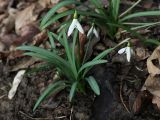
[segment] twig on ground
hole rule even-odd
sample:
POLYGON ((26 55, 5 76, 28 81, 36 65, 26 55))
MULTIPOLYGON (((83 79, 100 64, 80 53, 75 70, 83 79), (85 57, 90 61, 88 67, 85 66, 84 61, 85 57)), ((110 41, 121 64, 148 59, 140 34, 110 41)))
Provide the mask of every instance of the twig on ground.
POLYGON ((120 88, 120 99, 124 107, 128 113, 131 113, 124 102, 122 94, 123 81, 125 77, 126 77, 130 70, 130 68, 126 73, 121 79, 120 88))
POLYGON ((73 108, 72 106, 70 116, 70 120, 72 120, 72 118, 73 108))
POLYGON ((8 94, 3 94, 5 95, 1 95, 0 98, 1 99, 7 95, 8 94))
MULTIPOLYGON (((18 112, 23 115, 27 118, 31 120, 52 120, 51 118, 34 118, 28 115, 29 115, 21 111, 18 112)), ((54 120, 54 119, 53 120, 54 120)))
POLYGON ((124 102, 122 94, 122 85, 123 79, 121 79, 120 88, 120 98, 123 105, 127 112, 130 113, 130 112, 125 103, 124 102))

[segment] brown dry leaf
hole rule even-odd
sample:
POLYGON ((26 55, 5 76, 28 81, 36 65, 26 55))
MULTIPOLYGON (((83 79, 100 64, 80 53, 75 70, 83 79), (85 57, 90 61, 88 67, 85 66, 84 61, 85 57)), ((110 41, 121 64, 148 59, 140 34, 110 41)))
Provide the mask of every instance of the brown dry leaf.
POLYGON ((32 41, 32 45, 36 45, 37 46, 41 44, 41 43, 46 41, 48 38, 47 32, 45 31, 43 31, 41 32, 35 36, 34 36, 32 41))
POLYGON ((43 8, 49 8, 47 7, 51 4, 51 0, 39 0, 38 2, 42 7, 43 8))
POLYGON ((0 13, 5 11, 8 5, 10 0, 0 0, 0 13))
POLYGON ((38 16, 38 14, 34 14, 34 11, 36 7, 36 4, 33 4, 29 6, 23 10, 18 12, 16 16, 15 25, 16 33, 20 35, 21 35, 21 29, 28 24, 33 23, 37 20, 38 16))
POLYGON ((143 86, 142 90, 147 90, 152 94, 156 96, 160 97, 160 77, 158 76, 153 76, 149 75, 145 82, 144 86, 143 86))
POLYGON ((34 64, 36 62, 40 60, 37 58, 29 57, 31 58, 26 57, 19 62, 13 66, 11 66, 11 70, 9 71, 17 71, 21 69, 26 69, 30 66, 34 64))
POLYGON ((147 60, 147 66, 148 72, 149 72, 151 76, 159 75, 160 73, 160 69, 156 66, 159 66, 160 62, 160 46, 158 47, 154 50, 152 54, 147 60), (158 60, 158 65, 154 65, 153 62, 153 60, 158 60))
POLYGON ((143 60, 149 57, 150 55, 148 51, 148 50, 143 47, 137 47, 135 51, 136 51, 136 56, 138 60, 143 60))
POLYGON ((142 90, 137 96, 135 100, 132 108, 134 113, 139 113, 141 109, 142 103, 142 92, 143 94, 142 90))
POLYGON ((33 37, 37 35, 40 31, 34 24, 27 24, 29 25, 25 25, 21 30, 21 37, 19 37, 14 41, 10 47, 10 51, 16 50, 15 49, 16 47, 21 45, 25 43, 31 43, 33 39, 33 37))
POLYGON ((4 51, 5 47, 6 47, 4 43, 0 41, 0 52, 4 51))
POLYGON ((142 3, 142 7, 148 9, 152 8, 153 2, 154 4, 153 0, 144 0, 142 3))
POLYGON ((15 51, 10 51, 5 53, 7 54, 5 54, 8 60, 12 60, 16 58, 20 58, 24 56, 24 54, 23 56, 24 51, 17 50, 15 51), (8 57, 7 55, 8 52, 8 57))
POLYGON ((152 103, 157 105, 158 109, 160 109, 160 97, 156 96, 154 96, 152 100, 152 103))
POLYGON ((0 14, 0 22, 2 26, 2 23, 3 19, 7 17, 7 16, 6 12, 5 14, 0 14))
POLYGON ((15 40, 16 42, 16 40, 18 37, 14 34, 6 34, 1 36, 0 35, 0 40, 3 44, 4 42, 4 45, 7 47, 4 49, 9 50, 9 48, 12 44, 15 40))
POLYGON ((15 20, 14 16, 10 15, 8 17, 4 19, 2 23, 4 27, 3 27, 1 31, 2 31, 3 34, 8 33, 12 31, 14 27, 15 20))

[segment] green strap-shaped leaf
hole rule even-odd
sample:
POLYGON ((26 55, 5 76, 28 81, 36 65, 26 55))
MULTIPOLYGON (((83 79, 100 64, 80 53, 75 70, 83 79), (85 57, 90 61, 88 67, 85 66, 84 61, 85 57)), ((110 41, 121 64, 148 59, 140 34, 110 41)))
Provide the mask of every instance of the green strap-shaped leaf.
POLYGON ((44 99, 52 93, 53 94, 62 90, 66 87, 65 82, 63 81, 59 81, 57 82, 52 84, 48 86, 48 87, 42 94, 37 101, 33 109, 34 112, 35 110, 44 99))
POLYGON ((101 59, 105 57, 107 55, 113 50, 114 50, 114 48, 110 48, 102 52, 97 56, 93 59, 93 61, 96 60, 101 59))
POLYGON ((139 12, 131 14, 128 14, 130 15, 123 17, 121 20, 120 18, 120 22, 122 22, 129 19, 137 17, 150 16, 160 16, 160 10, 156 11, 152 11, 140 12, 139 12))
POLYGON ((71 87, 70 93, 69 96, 69 101, 71 102, 73 98, 76 91, 77 86, 78 82, 74 82, 71 87))
POLYGON ((84 69, 85 69, 93 66, 99 64, 106 63, 108 61, 106 60, 94 60, 86 63, 82 66, 81 67, 78 72, 79 75, 84 69))
POLYGON ((72 4, 79 4, 81 3, 74 0, 65 0, 61 2, 56 5, 50 10, 49 11, 44 17, 42 20, 40 25, 41 27, 45 25, 43 24, 46 24, 51 17, 56 13, 56 11, 64 6, 66 6, 72 4))
POLYGON ((118 16, 119 12, 120 0, 111 0, 110 2, 112 3, 110 5, 112 6, 112 10, 111 13, 112 11, 112 16, 114 16, 115 20, 119 17, 118 16))
POLYGON ((86 80, 90 86, 92 90, 93 90, 96 95, 100 95, 100 90, 98 85, 95 79, 93 79, 95 78, 91 76, 87 78, 86 79, 86 80))
POLYGON ((65 76, 69 79, 72 79, 70 78, 74 79, 75 78, 73 73, 69 65, 67 64, 69 66, 67 66, 63 63, 59 61, 54 58, 49 58, 43 55, 36 53, 31 52, 27 52, 23 54, 26 55, 39 58, 53 65, 56 65, 54 66, 60 68, 65 76))
POLYGON ((62 12, 54 16, 50 19, 44 24, 40 26, 42 30, 46 28, 50 25, 57 21, 59 19, 69 15, 74 14, 75 10, 69 10, 62 12))
POLYGON ((49 40, 51 45, 51 48, 54 49, 56 48, 54 41, 54 39, 52 35, 52 32, 48 32, 50 31, 46 32, 48 33, 49 40))
POLYGON ((42 55, 47 56, 49 58, 54 58, 59 61, 63 63, 67 66, 67 62, 62 58, 54 53, 51 52, 42 48, 34 46, 21 46, 16 48, 19 50, 24 50, 33 52, 38 53, 42 55))
POLYGON ((77 71, 75 64, 72 59, 72 53, 68 43, 67 36, 65 32, 65 30, 62 31, 63 33, 64 45, 67 56, 68 59, 71 66, 70 66, 72 69, 72 71, 75 77, 74 79, 76 79, 78 74, 77 71))
MULTIPOLYGON (((45 29, 46 28, 50 25, 57 21, 59 19, 66 16, 71 15, 75 13, 75 10, 69 10, 62 12, 54 16, 45 23, 46 24, 41 25, 41 29, 45 29)), ((86 16, 91 16, 101 18, 105 20, 106 18, 103 16, 91 11, 90 12, 77 10, 77 14, 83 15, 86 16)))
POLYGON ((61 34, 62 32, 59 34, 59 36, 56 34, 55 33, 51 32, 52 35, 61 45, 64 46, 64 42, 62 38, 62 34, 61 34), (61 36, 60 36, 61 35, 61 36))

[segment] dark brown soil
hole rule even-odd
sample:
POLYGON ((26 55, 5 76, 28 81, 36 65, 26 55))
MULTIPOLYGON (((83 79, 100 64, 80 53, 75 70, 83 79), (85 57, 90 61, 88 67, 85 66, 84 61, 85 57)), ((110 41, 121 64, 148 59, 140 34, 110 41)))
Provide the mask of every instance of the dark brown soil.
MULTIPOLYGON (((109 64, 111 65, 101 65, 96 67, 92 70, 91 74, 93 74, 98 81, 101 87, 102 94, 96 98, 94 102, 94 97, 92 93, 85 95, 78 94, 75 100, 71 105, 68 101, 68 91, 63 91, 56 96, 51 96, 42 103, 35 112, 31 112, 33 107, 40 94, 48 85, 48 84, 52 82, 52 78, 54 74, 54 70, 43 71, 30 75, 26 75, 21 83, 15 96, 11 101, 7 97, 8 92, 10 88, 10 85, 14 77, 15 73, 4 74, 4 69, 1 71, 0 86, 0 117, 1 120, 57 120, 91 120, 89 119, 98 120, 160 120, 160 115, 153 105, 149 102, 144 103, 141 110, 138 114, 133 114, 131 109, 132 103, 128 104, 131 102, 131 98, 135 100, 135 98, 138 93, 136 90, 140 90, 141 84, 139 86, 132 82, 127 81, 127 77, 132 76, 129 80, 133 80, 133 74, 138 75, 138 72, 135 71, 134 66, 127 65, 123 65, 123 70, 121 70, 122 65, 109 64), (126 72, 129 71, 123 81, 123 91, 122 89, 123 97, 124 102, 129 109, 130 113, 127 112, 122 103, 122 102, 118 96, 119 92, 120 92, 119 87, 121 82, 119 80, 125 75, 124 72, 126 72), (96 117, 98 116, 104 116, 102 117, 96 117), (95 70, 97 71, 95 74, 95 70), (108 84, 106 87, 106 83, 108 84)), ((138 77, 141 78, 143 84, 143 78, 145 78, 145 73, 140 73, 138 77)))
POLYGON ((87 120, 91 114, 91 107, 93 100, 93 95, 88 96, 82 95, 77 95, 76 97, 76 101, 73 102, 72 105, 68 102, 68 92, 64 91, 63 91, 56 96, 56 97, 52 96, 45 100, 38 108, 35 112, 32 112, 33 107, 40 94, 48 85, 48 84, 52 82, 52 79, 54 72, 51 70, 47 71, 38 73, 35 75, 26 75, 25 77, 18 88, 18 90, 16 94, 12 100, 9 100, 7 96, 10 86, 15 74, 13 73, 7 74, 9 75, 2 74, 0 80, 0 119, 3 120, 30 120, 34 119, 39 120, 45 120, 45 119, 49 120, 60 119, 65 120, 69 120, 70 118, 75 119, 83 119, 87 120))

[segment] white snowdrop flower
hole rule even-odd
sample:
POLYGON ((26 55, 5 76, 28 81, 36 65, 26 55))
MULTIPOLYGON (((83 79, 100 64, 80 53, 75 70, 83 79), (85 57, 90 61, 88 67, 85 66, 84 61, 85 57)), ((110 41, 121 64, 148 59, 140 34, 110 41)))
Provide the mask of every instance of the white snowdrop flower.
POLYGON ((120 54, 121 54, 125 53, 127 58, 127 61, 130 62, 131 56, 133 54, 133 50, 130 46, 130 43, 128 43, 127 47, 122 48, 117 52, 120 54))
POLYGON ((87 37, 89 37, 93 32, 96 37, 97 38, 99 38, 99 35, 97 31, 94 26, 93 24, 92 26, 89 30, 87 34, 87 37))
POLYGON ((82 32, 80 33, 84 34, 84 31, 82 27, 77 18, 77 12, 75 10, 74 18, 70 26, 69 25, 68 34, 67 32, 68 38, 70 36, 75 28, 77 28, 79 32, 82 32))

